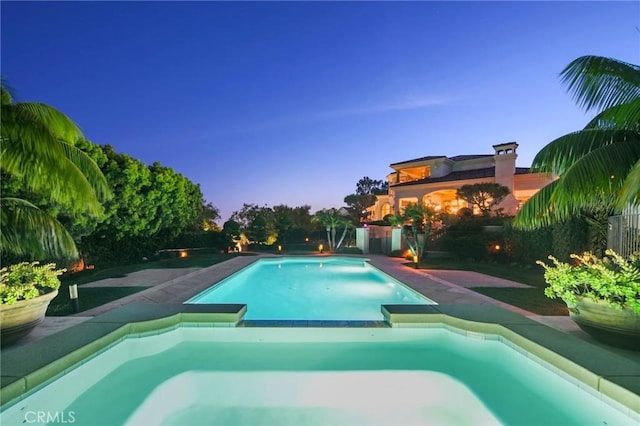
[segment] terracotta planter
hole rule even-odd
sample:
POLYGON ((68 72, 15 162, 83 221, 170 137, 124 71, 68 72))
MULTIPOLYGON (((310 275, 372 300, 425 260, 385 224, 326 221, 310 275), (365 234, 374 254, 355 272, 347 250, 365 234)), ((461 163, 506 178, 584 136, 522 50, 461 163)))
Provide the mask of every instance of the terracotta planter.
POLYGON ((582 329, 596 339, 608 344, 630 349, 640 350, 640 314, 628 309, 616 309, 607 305, 603 302, 596 302, 584 298, 578 297, 575 306, 569 307, 570 316, 577 324, 582 329))
POLYGON ((32 299, 19 301, 13 304, 0 304, 0 336, 2 346, 9 344, 25 336, 43 320, 50 301, 58 295, 58 290, 53 291, 32 299))

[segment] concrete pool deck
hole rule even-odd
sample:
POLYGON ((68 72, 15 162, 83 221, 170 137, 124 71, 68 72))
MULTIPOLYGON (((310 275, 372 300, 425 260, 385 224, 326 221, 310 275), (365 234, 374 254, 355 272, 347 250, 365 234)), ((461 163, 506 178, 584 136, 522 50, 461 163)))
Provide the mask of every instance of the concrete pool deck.
MULTIPOLYGON (((282 321, 278 324, 251 324, 241 319, 244 314, 227 312, 230 305, 183 305, 184 301, 264 256, 240 256, 200 270, 185 270, 182 276, 173 271, 168 281, 162 272, 144 275, 149 289, 70 317, 49 317, 26 338, 3 350, 2 377, 4 398, 17 396, 61 369, 67 368, 115 339, 126 335, 169 326, 179 321, 204 322, 199 326, 254 327, 267 326, 312 327, 413 326, 425 323, 445 324, 465 330, 472 335, 495 333, 550 361, 554 365, 640 414, 640 353, 611 347, 595 341, 583 332, 567 317, 542 317, 469 290, 478 277, 473 274, 439 274, 440 271, 407 268, 405 260, 374 255, 360 257, 369 259, 371 264, 435 301, 439 305, 384 305, 385 321, 355 322, 282 321), (460 279, 460 284, 447 280, 460 279)), ((482 286, 518 286, 506 280, 492 281, 490 277, 482 276, 482 286)), ((137 286, 140 278, 133 274, 121 278, 121 285, 137 286)), ((237 305, 236 313, 244 305, 237 305)))
MULTIPOLYGON (((79 286, 80 300, 82 296, 82 287, 120 287, 143 286, 150 287, 142 291, 72 316, 62 317, 49 317, 26 337, 12 345, 21 346, 81 323, 99 315, 128 304, 150 303, 159 304, 179 304, 207 288, 213 283, 220 281, 261 258, 276 257, 276 255, 255 255, 239 256, 206 268, 162 269, 153 269, 140 271, 121 277, 97 281, 79 286)), ((640 364, 640 352, 611 347, 595 340, 581 329, 567 316, 542 316, 499 301, 475 292, 469 289, 477 286, 488 287, 527 287, 522 284, 469 271, 454 271, 419 269, 413 269, 406 266, 407 260, 372 254, 359 256, 370 260, 371 264, 441 305, 455 305, 498 306, 622 356, 640 364)))

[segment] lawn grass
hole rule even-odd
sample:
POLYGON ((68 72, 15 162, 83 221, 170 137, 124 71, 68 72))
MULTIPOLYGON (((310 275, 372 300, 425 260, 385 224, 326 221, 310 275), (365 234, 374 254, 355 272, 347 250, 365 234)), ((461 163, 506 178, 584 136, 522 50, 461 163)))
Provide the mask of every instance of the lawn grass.
MULTIPOLYGON (((85 288, 79 289, 79 298, 80 312, 91 309, 149 288, 150 287, 95 287, 91 288, 85 288)), ((75 313, 72 309, 69 295, 68 286, 62 285, 59 290, 59 294, 53 299, 48 308, 46 314, 48 316, 67 316, 75 313)))
POLYGON ((74 284, 79 284, 79 292, 80 312, 85 311, 146 289, 150 287, 100 287, 82 288, 82 284, 110 278, 120 278, 137 271, 148 269, 191 268, 204 268, 232 258, 238 254, 198 253, 194 253, 185 258, 172 258, 142 262, 142 263, 119 265, 105 268, 86 270, 72 274, 66 274, 61 277, 61 284, 58 295, 51 302, 47 311, 46 316, 62 316, 74 314, 71 306, 68 286, 74 284))
POLYGON ((427 258, 420 265, 421 269, 462 270, 472 271, 525 284, 533 288, 473 287, 471 290, 511 305, 542 315, 569 315, 566 306, 561 300, 554 300, 547 298, 544 294, 545 283, 542 268, 535 265, 528 267, 520 265, 513 265, 464 260, 433 258, 427 258))
POLYGON ((61 282, 81 285, 82 284, 109 278, 120 278, 137 271, 149 269, 193 268, 204 268, 228 259, 238 255, 237 254, 201 253, 195 252, 184 258, 175 257, 164 259, 153 260, 130 264, 114 265, 87 270, 72 274, 66 274, 61 277, 61 282))

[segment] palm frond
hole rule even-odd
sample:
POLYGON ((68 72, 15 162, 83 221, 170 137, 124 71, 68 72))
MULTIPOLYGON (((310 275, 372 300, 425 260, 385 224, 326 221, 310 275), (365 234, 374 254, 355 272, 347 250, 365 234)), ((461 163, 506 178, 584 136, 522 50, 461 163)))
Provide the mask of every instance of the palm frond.
POLYGON ((585 129, 598 128, 604 129, 609 128, 627 129, 640 131, 640 97, 629 102, 611 107, 597 114, 585 127, 585 129))
POLYGON ((640 205, 640 159, 632 166, 632 167, 625 179, 617 199, 616 208, 620 210, 624 209, 627 205, 640 205))
POLYGON ((621 209, 625 203, 636 202, 640 200, 640 66, 605 57, 583 56, 571 62, 559 75, 578 105, 586 110, 596 109, 600 111, 583 130, 557 138, 542 149, 535 157, 532 166, 533 171, 553 173, 561 177, 534 195, 518 212, 514 224, 524 229, 532 229, 566 219, 587 209, 595 210, 616 208, 621 209))
POLYGON ((578 105, 588 111, 594 109, 603 110, 618 105, 624 104, 640 97, 640 68, 636 65, 610 58, 597 56, 583 56, 574 60, 560 73, 561 81, 566 84, 574 99, 578 105))
POLYGON ((57 139, 61 139, 67 141, 74 141, 83 136, 82 132, 78 126, 66 115, 60 111, 46 104, 33 102, 12 103, 13 108, 19 116, 23 116, 30 122, 36 121, 43 124, 57 139))
POLYGON ((608 145, 631 141, 637 144, 640 144, 640 132, 633 130, 609 128, 597 128, 578 131, 557 138, 541 149, 535 157, 532 164, 532 171, 562 175, 571 167, 589 153, 608 145))
POLYGON ((550 200, 559 215, 563 217, 568 214, 574 214, 585 208, 598 208, 610 203, 617 197, 629 171, 640 158, 640 143, 634 140, 604 146, 585 155, 561 176, 550 200))
POLYGON ((13 90, 1 76, 0 79, 0 95, 1 105, 8 105, 12 103, 14 97, 13 96, 13 90))
MULTIPOLYGON (((0 116, 2 123, 0 134, 0 169, 21 178, 26 188, 47 195, 50 201, 62 203, 73 208, 76 212, 85 211, 95 214, 102 213, 99 199, 106 199, 110 194, 108 185, 99 168, 88 155, 75 147, 73 143, 82 137, 82 132, 70 118, 58 110, 43 103, 26 102, 16 103, 2 79, 0 85, 2 106, 0 116)), ((0 251, 22 255, 29 254, 36 257, 77 257, 78 253, 72 237, 58 221, 27 201, 19 198, 0 198, 0 251)))
MULTIPOLYGON (((75 212, 87 212, 94 215, 99 215, 101 211, 101 206, 97 196, 95 188, 77 166, 63 155, 57 162, 32 160, 25 163, 19 169, 20 173, 15 174, 23 179, 25 188, 47 196, 49 200, 71 207, 75 212)), ((98 187, 104 194, 108 194, 108 190, 106 182, 97 181, 98 187)), ((4 156, 5 150, 1 150, 4 156)))
POLYGON ((537 192, 522 205, 515 217, 513 222, 513 226, 518 229, 531 230, 547 226, 551 224, 555 221, 556 212, 551 205, 551 197, 558 184, 558 180, 554 180, 537 192))
POLYGON ((18 108, 14 105, 2 106, 1 114, 2 126, 0 131, 2 139, 2 162, 1 167, 6 171, 13 174, 19 174, 23 165, 33 161, 39 161, 45 163, 53 163, 64 154, 59 144, 57 135, 35 116, 34 117, 28 109, 18 108))
POLYGON ((0 153, 2 160, 0 167, 11 174, 22 177, 28 188, 36 192, 47 194, 52 201, 60 202, 73 207, 75 211, 85 211, 98 216, 101 211, 99 200, 109 199, 110 193, 106 180, 93 160, 85 153, 63 139, 63 137, 74 138, 81 133, 69 118, 54 109, 41 104, 11 104, 2 108, 2 143, 0 153))
POLYGON ((79 149, 75 146, 65 142, 61 142, 62 147, 68 160, 75 165, 81 174, 87 178, 85 179, 89 182, 98 198, 102 201, 109 199, 112 195, 108 182, 100 169, 93 159, 83 151, 79 149))
POLYGON ((19 198, 0 198, 0 252, 18 255, 32 255, 38 258, 78 258, 78 253, 73 239, 61 223, 27 201, 19 198))
POLYGON ((98 198, 94 188, 87 178, 75 164, 67 159, 64 160, 60 162, 58 167, 54 168, 49 168, 45 174, 52 183, 37 187, 31 188, 39 192, 46 192, 50 199, 58 201, 70 207, 76 212, 84 212, 99 217, 102 213, 102 206, 98 198))
MULTIPOLYGON (((61 112, 45 104, 28 102, 4 104, 4 98, 1 112, 2 126, 1 130, 3 157, 2 168, 11 173, 17 174, 25 161, 38 161, 44 164, 56 161, 64 154, 58 140, 73 142, 82 136, 82 132, 70 118, 61 112)), ((6 91, 9 102, 11 97, 2 85, 3 99, 6 91)))

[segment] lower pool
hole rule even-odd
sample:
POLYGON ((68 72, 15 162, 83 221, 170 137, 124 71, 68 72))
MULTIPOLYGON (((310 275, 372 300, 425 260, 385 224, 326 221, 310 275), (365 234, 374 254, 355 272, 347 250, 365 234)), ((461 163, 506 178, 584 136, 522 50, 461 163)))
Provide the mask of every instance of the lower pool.
POLYGON ((552 370, 531 356, 497 336, 489 335, 471 337, 451 327, 415 328, 228 328, 181 326, 159 334, 127 338, 17 401, 7 404, 0 415, 1 424, 23 424, 38 413, 55 414, 57 423, 74 423, 80 425, 409 425, 628 425, 639 423, 631 412, 581 383, 552 370))
POLYGON ((190 299, 184 303, 197 304, 226 303, 239 303, 248 305, 245 319, 252 320, 383 320, 380 308, 382 304, 431 304, 435 303, 369 264, 366 259, 343 257, 279 257, 272 259, 262 259, 190 299))

